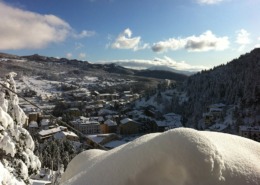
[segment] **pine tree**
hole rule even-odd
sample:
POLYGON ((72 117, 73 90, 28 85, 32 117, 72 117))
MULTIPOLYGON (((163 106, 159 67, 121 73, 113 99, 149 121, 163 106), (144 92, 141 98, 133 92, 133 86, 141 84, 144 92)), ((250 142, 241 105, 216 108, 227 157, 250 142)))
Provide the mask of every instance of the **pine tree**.
POLYGON ((19 102, 18 98, 16 94, 16 85, 14 79, 16 75, 15 73, 9 73, 6 77, 4 85, 13 91, 8 90, 4 88, 0 89, 0 184, 30 184, 29 176, 32 174, 37 172, 40 168, 41 164, 37 156, 34 155, 34 142, 28 131, 22 127, 27 122, 27 118, 25 114, 18 104, 19 102))

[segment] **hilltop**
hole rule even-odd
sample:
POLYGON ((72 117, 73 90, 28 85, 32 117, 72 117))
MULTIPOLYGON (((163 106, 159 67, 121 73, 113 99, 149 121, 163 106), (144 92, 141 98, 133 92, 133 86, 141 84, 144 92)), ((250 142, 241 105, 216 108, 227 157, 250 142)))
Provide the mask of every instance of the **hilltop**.
POLYGON ((168 79, 180 82, 184 81, 188 77, 185 75, 177 72, 160 70, 161 71, 153 70, 137 70, 126 68, 116 64, 97 64, 91 63, 87 61, 82 61, 74 59, 58 58, 43 56, 37 54, 26 56, 19 56, 2 53, 0 55, 0 64, 1 68, 0 70, 1 74, 9 69, 12 69, 19 74, 20 73, 32 73, 33 71, 36 73, 57 73, 61 72, 69 74, 73 73, 77 73, 78 75, 83 74, 87 72, 89 73, 106 74, 111 74, 130 75, 134 77, 146 77, 158 79, 168 79))

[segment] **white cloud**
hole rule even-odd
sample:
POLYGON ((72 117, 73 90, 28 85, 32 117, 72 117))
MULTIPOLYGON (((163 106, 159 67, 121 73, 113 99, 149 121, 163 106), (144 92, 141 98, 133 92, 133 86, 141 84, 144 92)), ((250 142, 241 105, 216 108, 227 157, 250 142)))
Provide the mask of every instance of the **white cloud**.
POLYGON ((80 32, 82 33, 76 34, 74 32, 73 37, 79 39, 87 37, 91 37, 95 35, 97 33, 94 31, 84 30, 82 31, 80 32))
POLYGON ((49 43, 55 43, 64 41, 72 30, 69 24, 55 15, 43 15, 36 13, 12 7, 0 1, 0 17, 1 15, 0 24, 0 38, 1 42, 0 47, 1 50, 16 49, 37 49, 46 47, 49 43))
POLYGON ((186 38, 181 39, 183 38, 174 39, 176 38, 171 38, 165 41, 161 41, 153 44, 152 49, 155 52, 163 52, 169 50, 167 49, 174 50, 182 49, 184 48, 192 52, 199 52, 213 50, 224 50, 228 48, 230 43, 228 37, 224 36, 225 37, 218 37, 214 35, 211 31, 207 31, 202 34, 198 36, 190 36, 186 38))
POLYGON ((240 44, 241 45, 246 45, 251 43, 250 38, 250 33, 244 29, 240 29, 242 30, 237 31, 236 43, 240 44))
POLYGON ((141 45, 141 38, 140 36, 136 37, 132 37, 132 31, 128 28, 118 35, 118 36, 114 42, 114 43, 111 44, 111 48, 116 49, 131 49, 135 51, 148 48, 149 46, 150 45, 146 44, 141 45))
POLYGON ((224 0, 198 0, 196 1, 200 4, 216 4, 221 2, 224 0))
POLYGON ((166 41, 161 41, 156 43, 152 46, 152 50, 155 52, 163 52, 168 50, 169 49, 173 50, 177 50, 185 47, 186 42, 185 39, 179 39, 171 38, 166 41))
POLYGON ((256 48, 260 48, 260 44, 256 44, 255 47, 256 48))
POLYGON ((73 55, 71 54, 73 53, 67 53, 66 56, 66 58, 71 59, 73 55))
POLYGON ((116 63, 122 66, 127 68, 138 69, 145 69, 150 68, 155 66, 162 67, 168 67, 176 70, 195 71, 200 71, 203 69, 208 69, 208 67, 204 66, 194 66, 189 64, 184 61, 182 61, 178 62, 169 57, 165 56, 162 58, 155 58, 152 60, 133 59, 120 60, 104 61, 100 63, 116 63))
POLYGON ((86 54, 84 53, 80 53, 78 56, 79 59, 82 60, 86 59, 86 54))

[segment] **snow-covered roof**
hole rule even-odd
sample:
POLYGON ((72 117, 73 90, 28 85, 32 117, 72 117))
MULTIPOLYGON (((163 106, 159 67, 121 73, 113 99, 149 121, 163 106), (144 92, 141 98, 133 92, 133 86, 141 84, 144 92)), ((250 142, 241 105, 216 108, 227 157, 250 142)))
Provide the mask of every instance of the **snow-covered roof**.
POLYGON ((104 145, 106 148, 112 148, 110 149, 115 148, 122 145, 128 143, 126 141, 122 140, 116 140, 109 142, 104 145))
POLYGON ((41 126, 48 126, 50 122, 50 120, 48 119, 42 119, 41 122, 41 126))
POLYGON ((129 122, 135 122, 135 121, 129 118, 125 118, 121 120, 120 121, 121 124, 125 124, 129 122))
POLYGON ((216 131, 220 132, 224 130, 228 127, 228 125, 222 124, 215 124, 211 126, 208 128, 210 131, 216 131))
POLYGON ((68 136, 74 137, 77 138, 79 137, 73 132, 69 131, 61 131, 56 133, 55 133, 53 137, 56 139, 62 139, 68 136))
POLYGON ((38 128, 38 123, 36 121, 32 121, 29 123, 29 127, 32 128, 38 128))
POLYGON ((67 129, 67 127, 59 126, 60 127, 52 128, 53 129, 42 130, 38 133, 39 135, 44 137, 45 136, 51 135, 56 133, 67 129))
POLYGON ((211 109, 210 107, 210 112, 222 112, 224 110, 221 108, 212 107, 211 109))
POLYGON ((175 128, 182 127, 182 125, 180 121, 176 122, 174 122, 163 120, 165 121, 156 121, 157 126, 160 127, 168 127, 170 129, 175 128))
POLYGON ((99 125, 100 123, 96 121, 83 121, 85 122, 81 122, 78 124, 83 125, 99 125))
POLYGON ((98 143, 102 142, 105 138, 104 136, 94 135, 88 135, 87 137, 94 141, 94 142, 98 143))
POLYGON ((107 120, 103 123, 109 126, 116 126, 118 124, 110 119, 107 120))

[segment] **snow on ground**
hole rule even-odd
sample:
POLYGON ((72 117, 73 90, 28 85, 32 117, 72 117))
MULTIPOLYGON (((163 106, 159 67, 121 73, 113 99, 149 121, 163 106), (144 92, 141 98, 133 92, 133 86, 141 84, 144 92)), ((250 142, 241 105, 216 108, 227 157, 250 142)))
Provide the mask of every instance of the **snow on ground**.
POLYGON ((23 78, 23 82, 24 82, 26 86, 37 93, 37 95, 48 96, 52 96, 53 93, 59 93, 53 85, 55 84, 59 84, 61 82, 53 81, 43 80, 39 80, 35 77, 28 77, 24 76, 23 78))
POLYGON ((232 185, 230 184, 243 185, 247 184, 254 185, 259 185, 260 179, 260 164, 260 144, 251 140, 237 136, 215 132, 197 131, 192 129, 180 128, 161 133, 156 133, 143 136, 129 143, 109 151, 94 150, 90 150, 83 152, 77 156, 70 162, 66 171, 62 177, 62 183, 67 185, 74 184, 81 185, 85 184, 112 185, 135 185, 139 184, 146 185, 155 185, 159 184, 168 185, 191 185, 195 184, 202 185, 232 185))

